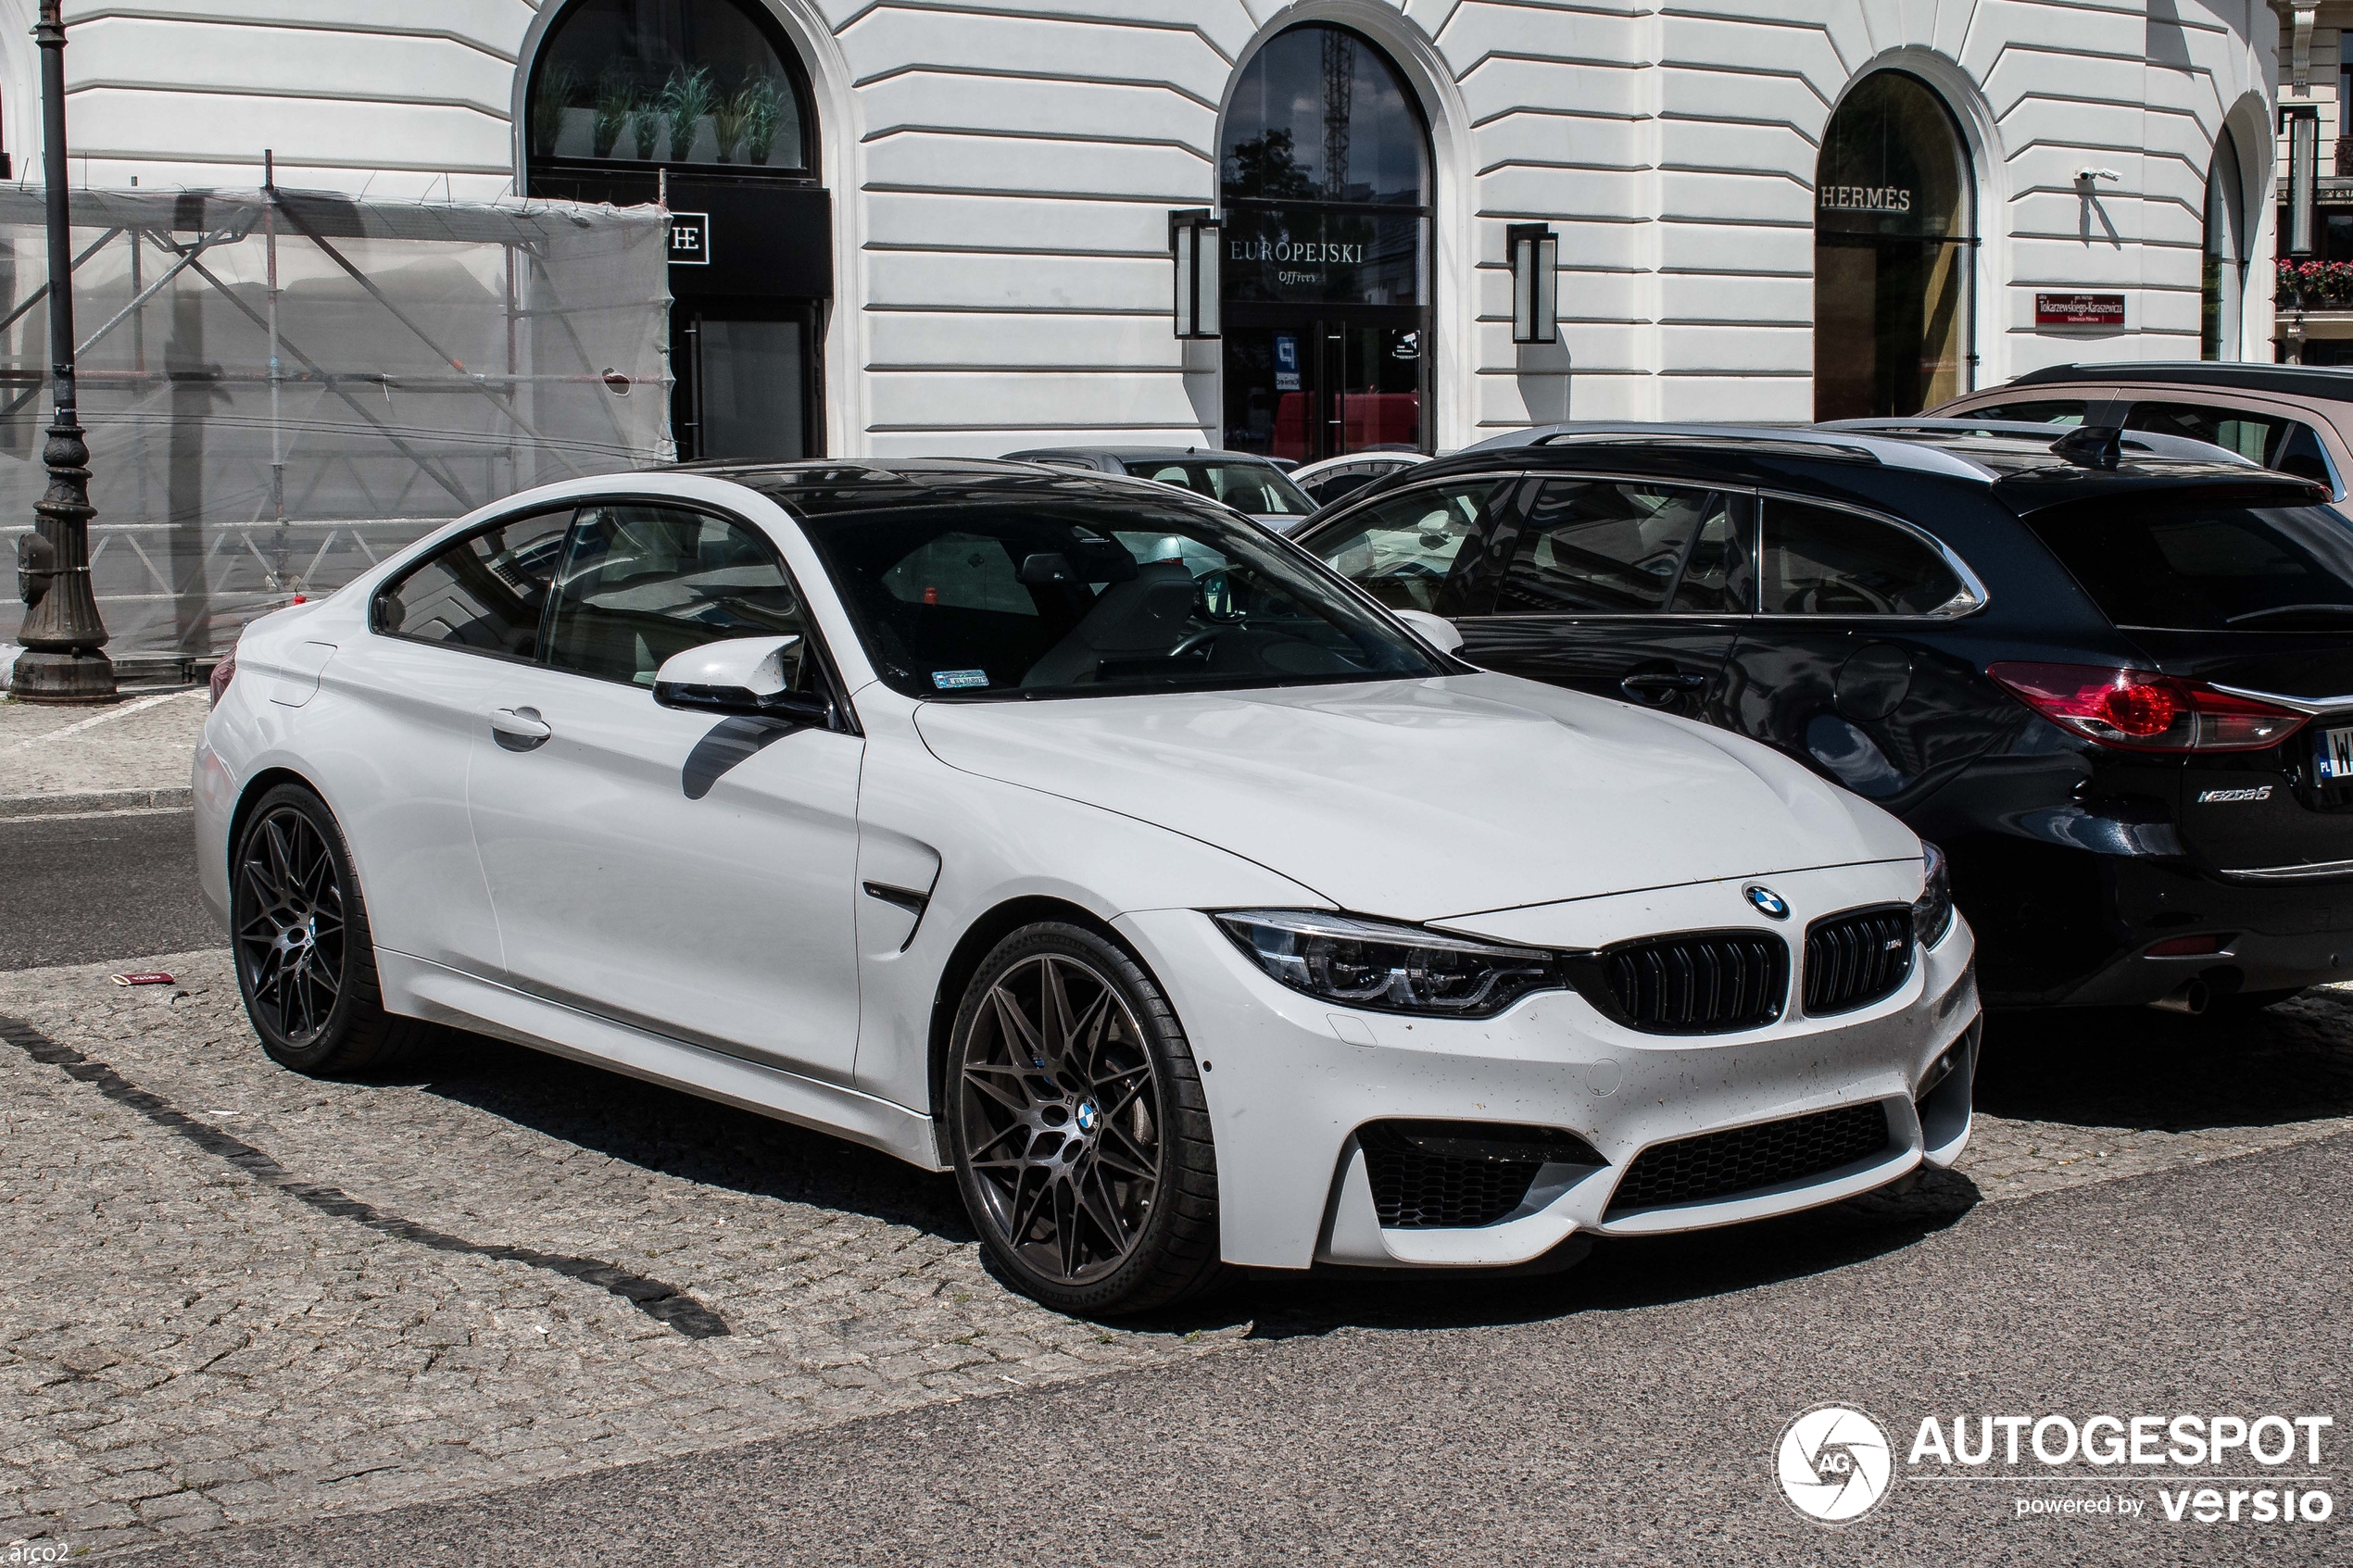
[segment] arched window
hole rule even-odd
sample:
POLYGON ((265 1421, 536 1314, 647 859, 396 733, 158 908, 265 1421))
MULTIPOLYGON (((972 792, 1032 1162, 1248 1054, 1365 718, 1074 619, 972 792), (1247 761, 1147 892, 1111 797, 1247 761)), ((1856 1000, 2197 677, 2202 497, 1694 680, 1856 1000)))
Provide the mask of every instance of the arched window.
POLYGON ((1921 80, 1892 69, 1869 75, 1854 87, 1830 119, 1818 163, 1815 310, 1815 410, 1817 419, 1912 415, 1968 390, 1975 232, 1969 168, 1958 124, 1941 97, 1921 80))
POLYGON ((1428 449, 1429 439, 1431 153, 1429 132, 1417 99, 1390 58, 1373 42, 1345 28, 1315 22, 1275 36, 1242 68, 1221 135, 1221 182, 1227 253, 1223 265, 1226 446, 1299 461, 1370 449, 1428 449))
POLYGON ((2225 127, 2217 137, 2208 185, 2201 295, 2201 359, 2235 360, 2241 358, 2246 255, 2243 198, 2238 155, 2231 132, 2225 127))
POLYGON ((814 177, 814 153, 806 87, 793 53, 769 19, 732 0, 576 0, 555 23, 537 56, 526 110, 529 156, 535 169, 640 164, 814 177))

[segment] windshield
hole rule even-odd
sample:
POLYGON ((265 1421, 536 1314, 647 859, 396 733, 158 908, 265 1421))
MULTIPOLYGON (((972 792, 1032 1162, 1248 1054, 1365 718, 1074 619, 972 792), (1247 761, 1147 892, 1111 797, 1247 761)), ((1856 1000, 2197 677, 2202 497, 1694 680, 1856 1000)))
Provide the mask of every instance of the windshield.
POLYGON ((1447 672, 1419 643, 1379 617, 1339 583, 1249 524, 1175 497, 1164 508, 1141 492, 1114 505, 1062 499, 975 497, 963 504, 818 516, 801 522, 853 620, 879 676, 904 696, 928 697, 1078 696, 1155 690, 1259 686, 1425 677, 1447 672))
POLYGON ((2271 631, 2353 626, 2353 525, 2333 508, 2324 506, 2255 508, 2161 503, 2146 496, 2056 508, 2030 518, 2030 524, 2117 625, 2155 629, 2271 631))
POLYGON ((1290 479, 1267 463, 1190 458, 1181 459, 1127 459, 1125 464, 1130 474, 1193 491, 1252 515, 1307 516, 1316 509, 1315 505, 1290 479))

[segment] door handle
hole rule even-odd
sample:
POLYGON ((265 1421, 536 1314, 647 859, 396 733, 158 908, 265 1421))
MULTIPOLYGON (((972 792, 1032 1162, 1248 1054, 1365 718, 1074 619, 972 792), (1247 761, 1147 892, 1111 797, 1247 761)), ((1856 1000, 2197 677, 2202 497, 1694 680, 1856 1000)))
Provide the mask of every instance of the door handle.
POLYGON ((487 717, 497 742, 504 748, 513 751, 526 751, 535 748, 550 737, 552 730, 535 708, 527 707, 494 709, 487 717))
POLYGON ((1619 684, 1622 689, 1638 700, 1654 703, 1664 702, 1679 693, 1697 691, 1707 685, 1709 677, 1704 673, 1675 671, 1641 671, 1626 675, 1619 684))

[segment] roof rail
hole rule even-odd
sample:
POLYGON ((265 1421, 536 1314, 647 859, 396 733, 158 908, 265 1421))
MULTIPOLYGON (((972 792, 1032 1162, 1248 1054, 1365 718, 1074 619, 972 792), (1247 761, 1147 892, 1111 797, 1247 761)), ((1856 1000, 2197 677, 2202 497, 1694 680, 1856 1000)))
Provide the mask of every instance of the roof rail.
MULTIPOLYGON (((1975 420, 1961 417, 1902 419, 1881 418, 1826 421, 1818 428, 1853 431, 1888 436, 1985 435, 2020 438, 2048 444, 2055 438, 2082 428, 2075 425, 2014 420, 1975 420)), ((2124 431, 2119 434, 2122 450, 2153 456, 2258 467, 2263 466, 2229 448, 2186 437, 2150 432, 2124 431)))
POLYGON ((1936 446, 1879 437, 1870 432, 1848 434, 1814 426, 1793 425, 1688 424, 1634 421, 1573 421, 1507 433, 1464 448, 1463 452, 1498 452, 1516 447, 1614 445, 1652 447, 1703 446, 1816 460, 1895 466, 1981 481, 1991 481, 1992 470, 1936 446))

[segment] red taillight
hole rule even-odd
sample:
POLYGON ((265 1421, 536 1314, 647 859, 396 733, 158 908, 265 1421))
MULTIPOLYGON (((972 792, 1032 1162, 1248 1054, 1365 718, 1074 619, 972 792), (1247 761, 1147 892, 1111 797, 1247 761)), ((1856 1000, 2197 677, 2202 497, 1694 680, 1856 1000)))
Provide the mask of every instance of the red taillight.
POLYGON ((208 679, 209 706, 216 708, 225 695, 236 670, 233 651, 213 667, 208 679))
POLYGON ((2166 939, 2152 946, 2145 951, 2147 957, 2174 957, 2216 955, 2224 952, 2233 937, 2223 935, 2204 935, 2166 939))
POLYGON ((2133 751, 2259 750, 2279 744, 2308 722, 2305 714, 2147 670, 2060 664, 2002 662, 1989 666, 1987 674, 2056 724, 2102 744, 2133 751))

